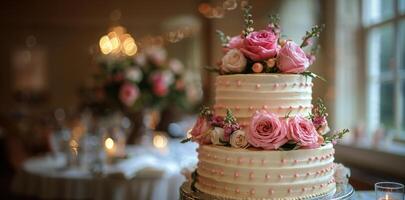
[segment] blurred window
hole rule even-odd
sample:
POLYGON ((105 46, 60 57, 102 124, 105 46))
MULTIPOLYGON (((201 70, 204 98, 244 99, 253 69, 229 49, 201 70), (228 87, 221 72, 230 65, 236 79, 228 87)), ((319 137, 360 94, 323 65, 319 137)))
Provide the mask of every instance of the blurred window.
POLYGON ((382 125, 385 129, 395 132, 401 139, 405 139, 405 0, 363 0, 363 17, 364 33, 366 37, 366 60, 368 79, 368 101, 370 116, 369 121, 372 131, 382 125))

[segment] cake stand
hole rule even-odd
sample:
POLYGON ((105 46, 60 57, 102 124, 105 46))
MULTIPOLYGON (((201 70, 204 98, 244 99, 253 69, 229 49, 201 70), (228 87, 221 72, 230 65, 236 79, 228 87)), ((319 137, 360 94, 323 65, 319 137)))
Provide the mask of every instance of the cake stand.
MULTIPOLYGON (((316 197, 307 200, 349 200, 353 197, 355 192, 353 188, 350 184, 342 185, 344 184, 337 184, 336 191, 334 191, 329 194, 324 195, 316 197)), ((184 182, 180 188, 180 200, 229 200, 225 198, 216 197, 197 191, 193 191, 192 192, 191 187, 189 182, 184 182)))

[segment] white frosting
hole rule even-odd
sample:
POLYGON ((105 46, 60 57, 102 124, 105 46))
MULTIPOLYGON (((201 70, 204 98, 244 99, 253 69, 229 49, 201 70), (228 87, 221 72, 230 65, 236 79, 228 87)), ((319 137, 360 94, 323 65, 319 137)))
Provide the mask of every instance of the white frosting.
POLYGON ((202 145, 199 149, 199 161, 197 171, 198 175, 196 187, 201 191, 209 194, 226 198, 237 199, 299 199, 324 194, 329 192, 335 189, 335 183, 333 177, 333 159, 334 150, 332 144, 327 145, 316 149, 305 149, 289 151, 260 151, 248 149, 238 149, 227 147, 211 145, 202 145))
POLYGON ((292 116, 299 114, 303 116, 308 116, 311 112, 312 106, 311 102, 312 98, 312 78, 303 76, 304 75, 290 74, 237 74, 233 75, 224 75, 216 77, 215 103, 214 107, 216 115, 225 116, 226 114, 226 109, 230 109, 238 120, 241 125, 247 126, 253 113, 258 110, 265 109, 276 114, 280 117, 284 117, 288 113, 292 116))

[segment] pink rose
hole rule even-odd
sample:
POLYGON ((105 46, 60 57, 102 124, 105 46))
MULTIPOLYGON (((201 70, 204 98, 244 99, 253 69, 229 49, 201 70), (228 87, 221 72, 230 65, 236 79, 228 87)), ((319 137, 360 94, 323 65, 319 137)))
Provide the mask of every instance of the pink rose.
POLYGON ((124 83, 121 87, 119 93, 119 98, 123 104, 124 104, 129 107, 130 106, 132 106, 137 99, 139 95, 139 90, 137 86, 130 83, 124 83))
POLYGON ((210 134, 209 135, 211 127, 208 121, 207 121, 205 117, 200 116, 197 120, 192 129, 190 134, 191 134, 195 141, 196 141, 200 144, 209 144, 211 143, 210 134))
POLYGON ((152 88, 155 95, 161 97, 165 96, 167 95, 169 90, 168 89, 168 88, 163 81, 158 81, 154 82, 153 88, 152 88))
POLYGON ((300 146, 310 148, 315 148, 319 147, 318 141, 319 137, 319 136, 313 124, 310 120, 300 116, 296 116, 290 119, 289 118, 288 127, 288 139, 293 141, 297 143, 300 146))
POLYGON ((231 49, 239 49, 243 47, 243 37, 242 39, 240 35, 236 36, 235 36, 230 39, 228 43, 227 47, 231 49))
POLYGON ((261 147, 268 150, 277 149, 281 146, 288 142, 287 135, 287 131, 285 122, 280 120, 275 114, 263 111, 261 112, 256 112, 253 116, 250 123, 250 128, 247 134, 247 139, 250 144, 255 147, 261 147))
POLYGON ((276 34, 272 31, 266 30, 263 30, 259 31, 253 32, 246 36, 244 40, 243 46, 241 50, 245 55, 254 61, 267 60, 267 59, 275 57, 277 54, 278 49, 277 42, 278 38, 276 34))
POLYGON ((281 49, 279 52, 278 57, 278 68, 279 68, 281 72, 288 73, 301 73, 305 71, 309 66, 310 62, 305 53, 298 45, 291 41, 288 41, 281 49))

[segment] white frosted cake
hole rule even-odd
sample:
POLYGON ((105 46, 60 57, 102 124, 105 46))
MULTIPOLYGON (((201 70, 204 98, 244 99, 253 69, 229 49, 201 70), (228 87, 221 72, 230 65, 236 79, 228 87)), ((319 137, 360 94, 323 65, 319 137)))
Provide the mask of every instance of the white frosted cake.
POLYGON ((243 149, 233 149, 225 147, 210 145, 201 146, 198 150, 198 157, 199 161, 197 171, 198 175, 196 185, 197 189, 208 194, 233 199, 300 199, 322 195, 334 191, 335 187, 333 176, 333 159, 334 150, 331 143, 322 147, 315 149, 306 149, 291 151, 258 151, 243 149))
POLYGON ((303 38, 301 45, 280 38, 280 28, 276 17, 270 17, 271 21, 265 29, 254 32, 250 6, 244 6, 245 28, 240 35, 230 37, 219 31, 225 53, 217 70, 220 75, 215 78, 215 103, 212 109, 204 107, 190 132, 191 136, 183 141, 194 141, 199 143, 197 168, 192 177, 190 188, 208 195, 215 199, 239 199, 270 200, 305 199, 330 197, 336 191, 333 143, 349 130, 329 133, 326 109, 321 99, 312 104, 312 79, 320 77, 306 70, 314 60, 313 50, 305 52, 303 48, 313 45, 309 41, 319 36, 322 27, 314 26, 303 38))

